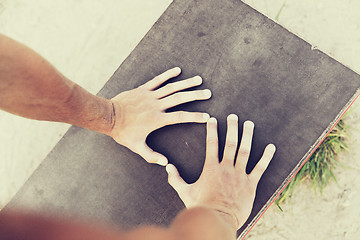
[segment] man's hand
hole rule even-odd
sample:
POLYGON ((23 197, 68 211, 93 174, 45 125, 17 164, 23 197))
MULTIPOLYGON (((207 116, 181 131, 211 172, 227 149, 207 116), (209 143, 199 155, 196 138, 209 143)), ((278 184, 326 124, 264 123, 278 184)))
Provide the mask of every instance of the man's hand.
POLYGON ((166 113, 165 110, 183 103, 199 100, 209 99, 211 95, 210 89, 176 93, 179 91, 196 86, 201 85, 202 80, 199 76, 167 85, 162 88, 158 88, 169 79, 179 75, 181 71, 179 67, 169 70, 143 85, 135 89, 121 93, 111 100, 101 98, 90 93, 65 77, 43 58, 27 47, 7 37, 0 34, 0 109, 27 118, 40 120, 62 122, 71 124, 111 136, 119 143, 127 147, 142 156, 146 161, 163 165, 167 165, 167 159, 162 155, 151 150, 145 143, 148 135, 153 131, 166 125, 189 122, 205 123, 210 117, 208 114, 202 113, 176 112, 166 113))
POLYGON ((228 126, 224 156, 220 164, 218 157, 218 146, 217 123, 215 118, 211 118, 207 123, 206 158, 202 174, 198 180, 192 184, 188 184, 180 177, 178 172, 174 165, 169 164, 166 168, 169 174, 169 183, 178 193, 187 208, 198 207, 207 207, 214 210, 228 223, 236 230, 242 226, 250 215, 256 191, 257 184, 272 158, 275 152, 275 147, 272 143, 266 147, 262 157, 256 166, 250 174, 246 174, 246 167, 250 152, 252 140, 254 125, 251 121, 246 121, 244 125, 242 137, 235 164, 234 162, 238 144, 238 119, 236 115, 232 114, 227 117, 228 126))
POLYGON ((192 122, 203 123, 207 122, 210 117, 208 113, 188 112, 179 111, 177 112, 166 113, 165 110, 172 107, 185 103, 197 100, 203 100, 211 98, 211 93, 209 89, 184 92, 177 92, 196 86, 201 85, 202 81, 201 77, 197 76, 192 78, 168 84, 163 87, 155 89, 168 80, 179 75, 182 70, 177 67, 165 72, 139 87, 135 89, 121 93, 111 100, 114 105, 115 119, 114 127, 109 135, 115 139, 118 143, 127 147, 144 158, 148 163, 157 163, 164 166, 168 163, 167 158, 149 148, 146 143, 147 136, 153 131, 167 125, 192 122))

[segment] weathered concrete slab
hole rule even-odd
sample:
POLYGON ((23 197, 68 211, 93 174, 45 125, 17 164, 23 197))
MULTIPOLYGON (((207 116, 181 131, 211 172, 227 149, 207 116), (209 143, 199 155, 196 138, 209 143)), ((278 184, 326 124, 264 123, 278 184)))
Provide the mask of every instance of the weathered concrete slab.
MULTIPOLYGON (((242 122, 248 119, 254 120, 256 126, 251 157, 247 170, 251 170, 260 157, 265 146, 273 142, 277 147, 276 155, 259 185, 254 207, 249 220, 238 233, 244 235, 292 175, 306 159, 355 97, 360 84, 360 76, 318 50, 312 50, 310 45, 238 0, 175 0, 98 94, 110 98, 120 92, 139 86, 165 70, 175 66, 181 67, 184 73, 174 81, 200 74, 204 80, 203 88, 210 88, 214 94, 211 100, 183 105, 175 109, 207 112, 219 119, 221 150, 225 143, 226 115, 236 113, 242 122)), ((105 136, 73 126, 18 193, 8 206, 25 206, 32 209, 58 211, 70 214, 98 218, 127 227, 133 227, 143 224, 168 224, 184 206, 173 189, 167 183, 167 175, 163 167, 148 164, 138 156, 105 136)), ((195 124, 185 124, 166 127, 151 134, 148 139, 149 145, 169 158, 178 168, 182 176, 189 182, 193 182, 200 176, 205 156, 205 125, 195 124)))

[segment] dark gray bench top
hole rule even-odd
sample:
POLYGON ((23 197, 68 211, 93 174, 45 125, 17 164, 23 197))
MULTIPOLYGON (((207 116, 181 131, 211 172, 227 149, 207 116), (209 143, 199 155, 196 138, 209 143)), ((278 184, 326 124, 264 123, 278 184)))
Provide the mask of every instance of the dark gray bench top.
MULTIPOLYGON (((360 85, 360 76, 318 50, 312 50, 309 44, 238 0, 175 0, 101 90, 99 95, 109 99, 120 92, 139 86, 164 71, 175 66, 181 67, 183 72, 177 80, 201 74, 204 80, 203 88, 210 88, 214 94, 211 100, 181 105, 173 110, 206 111, 219 120, 220 140, 220 149, 223 150, 226 126, 226 115, 236 113, 242 122, 249 119, 255 122, 256 127, 248 171, 253 168, 268 143, 274 143, 277 147, 276 155, 259 184, 253 211, 248 221, 238 233, 244 235, 288 180, 305 160, 354 98, 360 85)), ((60 212, 78 216, 93 217, 129 228, 144 224, 156 224, 167 225, 184 206, 174 190, 167 183, 167 176, 164 167, 148 164, 138 156, 115 142, 109 137, 73 126, 65 135, 13 199, 8 206, 24 206, 31 209, 60 212)), ((149 146, 167 156, 187 182, 193 182, 200 176, 205 156, 205 124, 182 124, 163 128, 151 134, 148 139, 149 146)))

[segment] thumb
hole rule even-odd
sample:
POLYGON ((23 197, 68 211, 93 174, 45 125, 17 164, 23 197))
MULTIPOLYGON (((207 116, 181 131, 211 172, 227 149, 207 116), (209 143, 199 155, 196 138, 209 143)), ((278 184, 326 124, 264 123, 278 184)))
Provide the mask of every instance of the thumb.
POLYGON ((179 173, 175 166, 171 164, 169 164, 166 166, 166 170, 168 173, 168 181, 170 185, 174 188, 176 192, 180 195, 180 191, 181 193, 188 185, 181 177, 179 174, 179 173))
POLYGON ((164 166, 166 166, 168 162, 167 158, 161 154, 152 150, 151 148, 147 146, 145 142, 144 143, 139 146, 141 147, 136 148, 136 153, 140 155, 142 157, 149 163, 155 163, 164 166))

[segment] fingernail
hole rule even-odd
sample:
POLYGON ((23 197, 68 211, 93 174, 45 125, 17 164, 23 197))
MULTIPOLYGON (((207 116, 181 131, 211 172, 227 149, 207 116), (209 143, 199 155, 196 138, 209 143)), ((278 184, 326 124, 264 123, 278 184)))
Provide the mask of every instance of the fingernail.
POLYGON ((205 97, 206 97, 210 98, 212 93, 211 92, 209 89, 206 89, 205 91, 204 89, 204 93, 205 97))
POLYGON ((238 120, 238 116, 235 114, 230 114, 228 117, 229 120, 238 120))
POLYGON ((208 113, 204 113, 203 115, 203 119, 207 121, 210 119, 210 115, 208 113))
POLYGON ((170 173, 170 164, 169 164, 166 166, 166 170, 169 175, 170 173))
POLYGON ((195 84, 201 84, 202 82, 202 78, 199 76, 195 76, 194 78, 195 84))
POLYGON ((218 121, 213 117, 212 117, 207 121, 210 123, 215 123, 218 121))
POLYGON ((162 158, 162 160, 161 158, 158 162, 159 165, 165 166, 169 163, 168 162, 167 160, 162 158))
POLYGON ((252 121, 248 120, 244 122, 244 125, 247 125, 249 127, 254 128, 254 123, 252 121))
POLYGON ((273 144, 269 144, 268 146, 270 149, 271 150, 275 152, 276 150, 276 146, 273 144))

